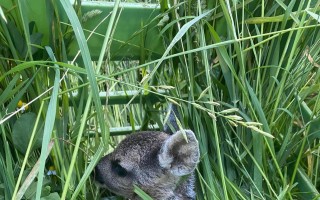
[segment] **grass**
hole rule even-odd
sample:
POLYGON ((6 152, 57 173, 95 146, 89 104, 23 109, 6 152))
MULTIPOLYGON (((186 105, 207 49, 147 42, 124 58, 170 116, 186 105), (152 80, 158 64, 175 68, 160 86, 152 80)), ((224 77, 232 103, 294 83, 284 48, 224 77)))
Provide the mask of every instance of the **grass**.
MULTIPOLYGON (((90 173, 103 154, 112 150, 123 137, 111 131, 112 127, 136 126, 157 123, 161 126, 164 107, 159 103, 139 100, 137 104, 129 103, 122 105, 111 105, 99 99, 99 90, 108 92, 136 90, 154 94, 171 102, 179 102, 183 114, 182 125, 195 131, 199 142, 201 153, 201 161, 197 169, 197 199, 319 199, 319 137, 320 131, 319 60, 320 30, 319 1, 218 1, 182 1, 176 5, 166 1, 161 2, 162 14, 153 20, 160 21, 167 13, 170 19, 159 28, 166 49, 160 59, 151 59, 141 50, 140 61, 111 61, 112 53, 110 46, 122 7, 115 6, 110 18, 108 30, 104 35, 103 48, 97 61, 92 60, 79 18, 85 14, 78 11, 79 5, 75 6, 75 13, 68 1, 62 0, 58 2, 48 2, 48 13, 58 14, 58 4, 67 15, 70 23, 68 27, 52 14, 52 25, 57 31, 47 35, 41 35, 27 15, 27 5, 22 1, 10 1, 9 8, 1 4, 0 47, 0 135, 0 199, 58 199, 99 199, 102 193, 91 180, 90 173), (77 40, 82 57, 67 58, 68 47, 73 36, 77 40), (164 95, 153 88, 169 90, 164 95), (58 175, 47 176, 53 169, 58 175), (75 35, 71 36, 72 30, 76 30, 75 35)), ((137 187, 138 194, 145 195, 137 187)), ((107 191, 102 194, 113 197, 107 191)))

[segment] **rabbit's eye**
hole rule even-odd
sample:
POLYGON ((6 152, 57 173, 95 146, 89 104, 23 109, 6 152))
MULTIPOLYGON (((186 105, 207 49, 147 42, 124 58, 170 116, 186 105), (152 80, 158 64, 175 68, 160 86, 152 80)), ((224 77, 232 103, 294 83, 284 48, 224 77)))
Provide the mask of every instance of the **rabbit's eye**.
POLYGON ((127 176, 128 172, 128 171, 119 164, 120 161, 118 160, 114 160, 116 161, 112 161, 111 166, 112 171, 118 175, 118 176, 123 177, 127 176))

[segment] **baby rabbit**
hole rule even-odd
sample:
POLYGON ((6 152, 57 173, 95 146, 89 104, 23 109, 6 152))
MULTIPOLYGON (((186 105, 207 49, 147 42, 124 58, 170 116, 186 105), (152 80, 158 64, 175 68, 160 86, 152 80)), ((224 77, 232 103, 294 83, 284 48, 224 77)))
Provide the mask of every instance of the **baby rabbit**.
POLYGON ((199 160, 199 151, 198 142, 194 133, 190 130, 178 130, 176 119, 177 112, 175 107, 171 105, 169 119, 163 132, 157 131, 148 131, 135 133, 128 136, 121 142, 113 152, 107 155, 100 160, 94 170, 94 177, 101 187, 107 188, 114 193, 132 200, 136 200, 141 199, 138 195, 134 193, 134 185, 136 185, 154 199, 159 200, 191 200, 195 199, 194 184, 194 170, 199 160), (177 130, 173 134, 169 127, 169 122, 177 130))

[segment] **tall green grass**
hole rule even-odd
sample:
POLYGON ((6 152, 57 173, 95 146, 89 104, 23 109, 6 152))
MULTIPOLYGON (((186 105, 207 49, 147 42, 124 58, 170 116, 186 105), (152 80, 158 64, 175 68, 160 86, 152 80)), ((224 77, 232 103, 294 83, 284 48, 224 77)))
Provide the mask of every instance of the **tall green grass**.
POLYGON ((161 58, 153 60, 141 56, 140 62, 104 60, 121 12, 116 1, 98 62, 93 62, 81 26, 79 5, 73 6, 66 0, 46 2, 48 13, 52 19, 52 25, 57 31, 47 35, 38 34, 36 27, 26 14, 26 1, 11 1, 11 8, 1 6, 0 29, 0 135, 0 199, 34 199, 98 199, 102 196, 114 196, 106 192, 102 193, 91 180, 90 173, 102 155, 116 146, 123 136, 109 137, 110 127, 144 125, 151 121, 160 124, 163 117, 161 104, 144 103, 120 105, 108 105, 108 101, 100 102, 99 91, 120 91, 136 90, 163 96, 170 102, 181 104, 183 126, 193 129, 198 138, 201 152, 201 161, 197 169, 197 199, 319 199, 319 138, 320 134, 319 103, 319 55, 320 32, 319 1, 232 1, 200 0, 182 1, 177 4, 172 1, 161 1, 161 15, 153 20, 170 19, 159 27, 166 50, 161 58), (82 55, 73 62, 67 56, 70 34, 73 30, 82 55), (60 12, 66 12, 70 23, 67 27, 56 15, 60 12), (159 94, 156 89, 169 89, 169 95, 159 94), (47 176, 54 169, 58 175, 47 176), (30 103, 26 108, 22 103, 30 103))

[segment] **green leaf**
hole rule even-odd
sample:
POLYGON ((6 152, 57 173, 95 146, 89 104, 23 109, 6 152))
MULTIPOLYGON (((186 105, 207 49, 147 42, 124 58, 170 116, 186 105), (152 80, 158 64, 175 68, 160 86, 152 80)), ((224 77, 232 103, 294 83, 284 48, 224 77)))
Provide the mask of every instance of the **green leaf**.
MULTIPOLYGON (((35 124, 36 118, 36 114, 31 112, 23 114, 20 118, 18 118, 13 127, 12 136, 13 142, 18 151, 24 154, 25 154, 26 150, 27 150, 30 138, 35 124)), ((33 145, 33 149, 40 148, 42 143, 43 126, 38 126, 37 133, 38 136, 33 145)), ((44 124, 42 123, 41 123, 39 124, 44 124)))
POLYGON ((51 193, 51 194, 45 197, 43 197, 39 200, 55 200, 60 199, 60 198, 59 194, 55 192, 56 193, 51 193))
POLYGON ((318 198, 320 195, 317 189, 308 176, 301 167, 299 167, 297 173, 295 181, 298 183, 297 186, 299 188, 300 192, 298 193, 299 195, 299 199, 304 200, 314 199, 318 199, 318 198))

